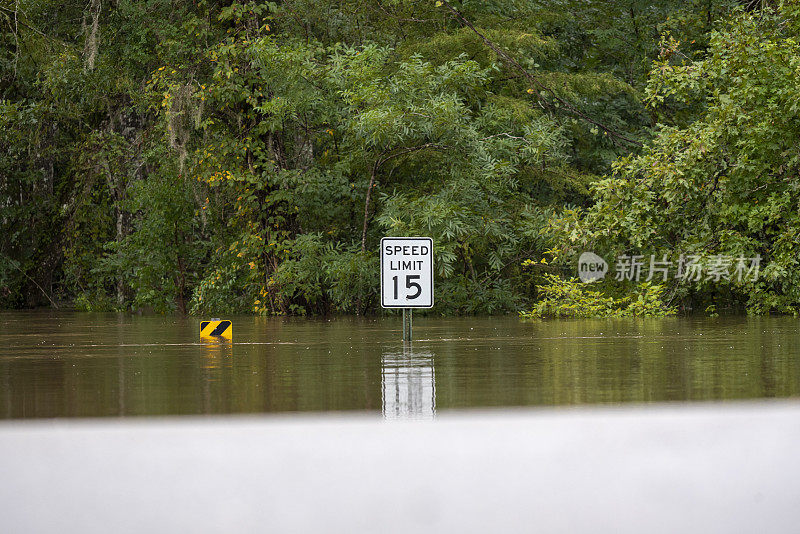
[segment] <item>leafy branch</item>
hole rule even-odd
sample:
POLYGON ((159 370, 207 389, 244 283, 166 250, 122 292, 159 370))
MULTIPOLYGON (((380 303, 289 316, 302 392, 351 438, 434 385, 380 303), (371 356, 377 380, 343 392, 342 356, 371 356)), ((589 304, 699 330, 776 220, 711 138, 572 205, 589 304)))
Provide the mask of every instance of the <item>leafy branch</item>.
POLYGON ((564 109, 606 132, 611 137, 638 147, 642 147, 642 143, 636 140, 616 131, 581 111, 567 101, 557 95, 555 91, 543 83, 526 69, 516 60, 484 35, 458 10, 445 0, 436 3, 440 3, 449 9, 457 19, 474 33, 490 48, 500 57, 514 68, 521 72, 524 77, 535 87, 549 94, 553 100, 557 101, 564 109))

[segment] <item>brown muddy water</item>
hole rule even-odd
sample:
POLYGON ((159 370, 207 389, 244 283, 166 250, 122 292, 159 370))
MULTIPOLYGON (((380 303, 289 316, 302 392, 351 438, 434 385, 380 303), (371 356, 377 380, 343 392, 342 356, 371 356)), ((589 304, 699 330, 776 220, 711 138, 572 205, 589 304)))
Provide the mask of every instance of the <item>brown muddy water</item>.
POLYGON ((294 412, 369 411, 390 418, 429 418, 443 410, 462 408, 607 404, 800 397, 800 320, 782 317, 688 318, 528 321, 515 318, 448 318, 414 317, 414 343, 403 346, 400 317, 311 319, 233 317, 233 343, 199 343, 199 319, 39 311, 0 313, 0 419, 28 418, 294 412))

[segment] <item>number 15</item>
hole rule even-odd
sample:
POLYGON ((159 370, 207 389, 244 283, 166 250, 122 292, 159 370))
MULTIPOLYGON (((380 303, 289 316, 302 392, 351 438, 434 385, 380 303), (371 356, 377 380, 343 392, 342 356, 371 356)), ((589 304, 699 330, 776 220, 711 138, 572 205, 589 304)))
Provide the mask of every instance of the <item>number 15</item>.
MULTIPOLYGON (((414 281, 420 279, 420 275, 406 275, 405 288, 407 289, 416 288, 416 292, 413 294, 408 294, 404 297, 410 300, 415 299, 419 297, 422 291, 422 287, 414 281)), ((395 300, 399 298, 398 293, 398 276, 395 276, 391 279, 393 280, 394 294, 394 298, 395 300)))

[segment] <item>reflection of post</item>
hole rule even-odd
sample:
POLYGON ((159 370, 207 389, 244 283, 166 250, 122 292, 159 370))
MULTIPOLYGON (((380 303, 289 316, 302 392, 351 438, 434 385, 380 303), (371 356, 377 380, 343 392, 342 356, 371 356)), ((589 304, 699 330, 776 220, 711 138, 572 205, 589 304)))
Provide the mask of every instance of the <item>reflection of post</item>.
POLYGON ((204 343, 201 345, 203 358, 202 367, 202 400, 203 404, 202 409, 202 413, 208 414, 213 413, 220 413, 224 411, 218 401, 215 407, 212 397, 212 385, 216 382, 215 388, 219 396, 219 391, 222 386, 223 370, 226 368, 231 369, 233 360, 233 347, 231 343, 223 341, 204 343))
POLYGON ((118 378, 118 404, 117 411, 119 416, 124 416, 128 415, 125 401, 126 397, 126 370, 125 361, 128 349, 124 346, 124 337, 126 332, 126 328, 130 328, 124 322, 123 316, 118 315, 117 324, 118 348, 117 346, 118 378))
POLYGON ((432 419, 435 414, 435 377, 433 361, 433 354, 428 352, 413 352, 409 343, 404 345, 403 352, 383 353, 382 360, 382 380, 383 414, 386 419, 432 419))
POLYGON ((3 376, 4 387, 3 389, 5 398, 4 403, 6 407, 5 418, 9 420, 12 416, 12 406, 11 383, 10 377, 11 371, 9 365, 4 362, 0 369, 0 372, 3 376))
POLYGON ((117 356, 118 370, 118 416, 124 416, 128 414, 126 414, 125 391, 126 387, 125 372, 125 356, 121 355, 117 356))

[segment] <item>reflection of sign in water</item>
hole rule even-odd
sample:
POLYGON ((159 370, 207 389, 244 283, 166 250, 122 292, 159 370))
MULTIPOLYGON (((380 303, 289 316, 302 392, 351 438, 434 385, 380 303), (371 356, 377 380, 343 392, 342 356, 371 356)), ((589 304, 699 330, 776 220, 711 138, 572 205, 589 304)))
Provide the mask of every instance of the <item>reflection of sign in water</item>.
POLYGON ((386 353, 382 356, 382 380, 383 414, 386 419, 432 419, 435 414, 435 378, 433 362, 433 354, 428 352, 412 352, 410 348, 406 348, 402 352, 386 353))

